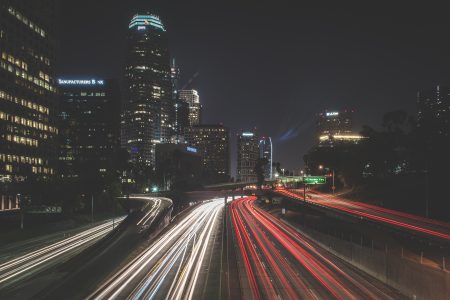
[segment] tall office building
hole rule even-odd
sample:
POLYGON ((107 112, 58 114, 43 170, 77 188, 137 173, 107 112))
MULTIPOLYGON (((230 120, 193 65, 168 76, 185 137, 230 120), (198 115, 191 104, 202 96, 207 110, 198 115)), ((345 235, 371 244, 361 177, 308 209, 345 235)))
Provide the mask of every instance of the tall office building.
POLYGON ((180 75, 181 73, 179 68, 177 64, 176 63, 175 58, 172 58, 170 67, 171 73, 172 94, 172 97, 175 101, 178 97, 178 84, 180 79, 180 75))
POLYGON ((325 111, 319 114, 317 120, 317 133, 319 141, 321 146, 333 146, 337 142, 349 142, 356 143, 364 138, 357 133, 353 132, 353 110, 344 110, 342 111, 325 111))
MULTIPOLYGON (((58 131, 56 123, 57 109, 57 102, 55 78, 55 51, 56 45, 55 28, 56 2, 49 0, 36 0, 32 1, 18 0, 2 0, 0 4, 0 184, 16 181, 21 181, 32 175, 39 177, 48 177, 55 173, 56 165, 56 138, 58 131)), ((19 205, 16 196, 2 188, 0 192, 0 210, 16 209, 19 205)))
POLYGON ((264 158, 266 159, 268 163, 265 167, 265 178, 268 179, 273 179, 273 165, 272 167, 273 161, 273 147, 271 137, 262 137, 259 142, 259 156, 260 158, 264 158))
POLYGON ((178 66, 175 61, 175 58, 172 58, 171 63, 171 72, 172 94, 172 98, 174 102, 174 115, 173 128, 174 134, 172 138, 171 142, 177 144, 184 143, 184 129, 189 126, 189 104, 184 101, 179 99, 178 90, 178 86, 180 78, 180 70, 178 66))
POLYGON ((317 124, 317 128, 319 136, 324 135, 331 135, 349 133, 352 131, 353 115, 353 111, 346 110, 342 111, 324 111, 318 115, 317 124))
POLYGON ((237 182, 254 182, 257 180, 255 171, 254 171, 257 161, 259 157, 259 141, 257 135, 253 132, 243 132, 237 136, 237 182))
POLYGON ((175 115, 174 128, 176 140, 173 142, 178 143, 182 143, 184 139, 184 133, 186 128, 189 127, 189 105, 187 102, 177 99, 175 102, 175 115))
POLYGON ((222 125, 197 125, 186 128, 185 135, 187 143, 197 149, 200 153, 202 157, 203 173, 206 180, 210 182, 224 182, 228 180, 230 175, 229 135, 229 132, 227 128, 222 125))
POLYGON ((189 105, 189 126, 192 126, 201 124, 201 113, 202 107, 200 101, 198 92, 195 90, 180 90, 179 93, 179 99, 188 103, 189 105))
POLYGON ((155 144, 168 142, 173 134, 174 104, 172 97, 172 91, 171 74, 167 35, 166 31, 159 17, 149 14, 142 15, 138 14, 133 17, 129 25, 127 57, 125 71, 125 78, 124 103, 121 126, 121 145, 130 153, 132 161, 149 165, 154 165, 155 144))
POLYGON ((450 87, 445 87, 438 85, 434 89, 419 91, 417 94, 418 122, 418 126, 427 127, 440 135, 449 135, 450 127, 450 87))
POLYGON ((63 177, 77 177, 87 173, 105 176, 112 166, 112 160, 120 145, 120 94, 118 82, 114 80, 101 80, 91 79, 71 80, 59 79, 60 103, 59 124, 60 130, 59 141, 59 174, 63 177))

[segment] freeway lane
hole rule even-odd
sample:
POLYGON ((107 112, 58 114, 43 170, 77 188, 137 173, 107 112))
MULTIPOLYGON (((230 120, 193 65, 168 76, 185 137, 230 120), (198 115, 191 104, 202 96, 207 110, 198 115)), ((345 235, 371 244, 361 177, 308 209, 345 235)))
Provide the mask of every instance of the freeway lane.
POLYGON ((87 298, 92 299, 200 299, 204 296, 208 274, 204 271, 209 269, 210 260, 212 253, 211 248, 215 239, 213 238, 218 232, 221 214, 224 204, 224 199, 216 199, 201 204, 192 210, 133 260, 109 278, 93 293, 87 298))
POLYGON ((260 208, 255 205, 255 197, 250 197, 234 201, 230 206, 236 239, 248 281, 249 293, 243 296, 247 299, 352 299, 401 299, 404 297, 375 279, 357 270, 320 247, 314 242, 260 208))
MULTIPOLYGON (((0 264, 0 289, 8 286, 18 281, 31 276, 37 272, 68 259, 94 243, 103 237, 113 229, 113 220, 108 220, 107 222, 81 232, 73 236, 32 251, 0 264)), ((116 225, 123 221, 124 217, 120 217, 115 220, 116 225)))
MULTIPOLYGON (((128 258, 138 245, 153 231, 163 227, 170 219, 172 203, 170 199, 150 197, 146 195, 137 195, 123 200, 123 205, 133 208, 133 212, 118 225, 115 230, 111 230, 87 247, 68 258, 61 256, 53 260, 46 261, 41 265, 44 269, 33 272, 32 276, 21 279, 0 290, 0 299, 82 299, 102 280, 121 263, 128 258)), ((91 231, 84 239, 89 239, 95 236, 91 231)))
MULTIPOLYGON (((359 202, 346 200, 337 196, 325 194, 315 191, 311 191, 308 197, 307 202, 311 204, 318 205, 337 210, 342 212, 385 224, 427 236, 439 239, 446 241, 450 241, 450 223, 440 221, 417 216, 372 205, 359 202)), ((283 189, 279 189, 275 192, 289 197, 303 201, 303 193, 300 191, 291 191, 283 189)))

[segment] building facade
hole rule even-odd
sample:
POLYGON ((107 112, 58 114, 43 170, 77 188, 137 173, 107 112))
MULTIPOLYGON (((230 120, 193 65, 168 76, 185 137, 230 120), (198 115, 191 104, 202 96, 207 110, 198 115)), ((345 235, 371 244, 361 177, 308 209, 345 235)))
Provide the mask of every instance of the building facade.
POLYGON ((194 187, 198 187, 201 179, 202 163, 201 153, 196 148, 182 144, 171 144, 160 144, 156 145, 156 172, 157 176, 160 180, 160 186, 162 190, 167 191, 174 189, 185 190, 194 187))
POLYGON ((450 133, 450 87, 447 87, 438 85, 434 88, 429 90, 419 91, 417 94, 417 105, 418 113, 417 118, 419 127, 428 127, 426 128, 442 136, 448 136, 450 133))
POLYGON ((342 111, 325 111, 319 114, 317 120, 317 128, 318 136, 329 135, 344 134, 352 132, 353 120, 353 111, 347 110, 342 111))
POLYGON ((255 182, 257 179, 255 172, 255 167, 260 154, 259 149, 259 140, 255 132, 243 132, 237 136, 237 182, 255 182))
POLYGON ((59 123, 60 132, 59 139, 59 174, 63 177, 78 177, 88 173, 103 176, 112 171, 112 160, 120 145, 120 94, 118 81, 112 80, 98 80, 94 79, 80 80, 71 80, 59 79, 60 104, 59 123))
POLYGON ((189 126, 193 126, 201 124, 201 119, 202 107, 200 102, 200 98, 198 92, 195 90, 180 90, 179 93, 179 99, 189 104, 189 126))
POLYGON ((183 143, 184 139, 184 133, 186 128, 190 126, 189 121, 189 104, 186 102, 179 99, 175 100, 175 118, 174 127, 176 139, 175 143, 183 143))
POLYGON ((172 97, 175 101, 178 97, 178 87, 181 74, 180 69, 176 63, 175 58, 172 58, 171 61, 170 69, 171 73, 172 94, 172 97))
POLYGON ((222 125, 196 125, 195 126, 186 128, 185 133, 186 142, 191 146, 197 149, 201 153, 203 172, 205 182, 215 183, 225 182, 229 180, 230 172, 229 134, 228 129, 222 125))
POLYGON ((319 141, 319 146, 331 147, 338 143, 358 143, 363 137, 359 134, 353 131, 353 118, 354 110, 344 110, 342 111, 325 111, 319 114, 317 120, 317 134, 319 141))
POLYGON ((264 158, 267 160, 267 164, 265 167, 265 178, 270 180, 273 179, 273 147, 271 137, 262 137, 259 142, 259 156, 260 158, 264 158))
MULTIPOLYGON (((5 0, 0 2, 0 184, 6 184, 12 181, 23 181, 30 176, 49 177, 56 173, 56 138, 58 131, 56 122, 57 114, 57 100, 55 74, 55 58, 56 38, 55 31, 56 5, 55 1, 45 0, 28 1, 22 0, 5 0)), ((10 209, 16 205, 10 206, 17 200, 4 197, 16 197, 9 195, 2 195, 0 207, 10 209)))
POLYGON ((168 142, 173 134, 174 104, 172 97, 172 88, 169 49, 166 30, 159 17, 150 14, 138 15, 133 17, 129 25, 127 57, 125 71, 125 79, 124 102, 121 126, 121 144, 129 153, 133 162, 148 165, 154 165, 155 144, 168 142))

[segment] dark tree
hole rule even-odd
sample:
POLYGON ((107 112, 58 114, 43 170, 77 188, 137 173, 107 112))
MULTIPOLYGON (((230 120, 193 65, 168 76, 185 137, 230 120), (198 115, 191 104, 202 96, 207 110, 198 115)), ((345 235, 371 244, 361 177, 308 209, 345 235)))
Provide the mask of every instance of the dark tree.
POLYGON ((258 158, 258 159, 255 166, 254 171, 256 175, 257 179, 257 185, 258 189, 262 189, 261 188, 264 183, 265 175, 265 169, 266 165, 270 162, 266 159, 268 158, 258 158))

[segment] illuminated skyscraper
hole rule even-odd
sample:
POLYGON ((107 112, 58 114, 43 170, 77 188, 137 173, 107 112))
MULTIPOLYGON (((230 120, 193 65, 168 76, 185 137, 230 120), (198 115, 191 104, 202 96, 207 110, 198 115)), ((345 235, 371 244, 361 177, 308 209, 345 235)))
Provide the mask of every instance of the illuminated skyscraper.
POLYGON ((85 175, 93 176, 98 175, 103 177, 111 173, 112 159, 119 146, 120 110, 120 94, 118 82, 114 80, 98 80, 94 79, 80 80, 68 80, 58 79, 60 93, 59 136, 59 174, 63 177, 77 177, 85 175))
MULTIPOLYGON (((56 46, 55 25, 56 1, 46 0, 35 0, 31 1, 19 0, 2 0, 0 4, 0 184, 14 181, 19 182, 31 176, 48 177, 55 173, 57 155, 56 138, 58 131, 56 123, 57 111, 57 103, 55 73, 55 50, 56 46)), ((0 193, 0 210, 17 208, 16 196, 1 188, 0 193)))
POLYGON ((195 90, 180 90, 179 93, 179 99, 188 103, 189 105, 189 126, 192 126, 201 124, 201 113, 202 107, 200 101, 198 92, 195 90))
POLYGON ((259 157, 259 140, 257 136, 254 132, 243 132, 240 134, 238 134, 237 141, 237 181, 242 182, 255 182, 257 178, 256 177, 255 168, 257 161, 259 157))
POLYGON ((358 143, 363 137, 357 133, 352 131, 353 127, 353 110, 345 110, 341 111, 324 111, 318 115, 317 124, 317 133, 319 141, 321 146, 333 146, 337 142, 347 142, 358 143))
POLYGON ((172 96, 174 103, 174 116, 173 125, 174 135, 171 140, 171 142, 177 144, 184 143, 184 131, 189 125, 189 104, 184 101, 179 99, 178 90, 178 86, 180 78, 180 70, 176 63, 174 57, 171 61, 171 74, 172 92, 172 96))
POLYGON ((423 127, 436 133, 442 136, 448 136, 450 133, 450 87, 440 86, 438 85, 433 89, 421 91, 417 93, 418 122, 418 127, 423 127))
POLYGON ((229 138, 229 132, 227 128, 222 125, 194 125, 196 126, 186 128, 185 134, 187 143, 198 150, 202 157, 203 173, 205 182, 213 183, 216 182, 225 182, 229 179, 230 171, 229 138))
POLYGON ((268 163, 265 167, 265 178, 268 179, 272 179, 273 177, 273 165, 272 167, 273 159, 273 150, 271 137, 263 137, 260 139, 259 146, 259 157, 262 158, 266 158, 268 163))
POLYGON ((173 142, 178 143, 183 142, 184 138, 184 133, 186 128, 189 127, 189 105, 187 102, 177 99, 174 106, 175 106, 175 120, 174 124, 175 136, 175 141, 173 142))
POLYGON ((174 104, 172 97, 171 71, 167 35, 165 28, 158 16, 148 14, 142 15, 138 14, 133 17, 129 25, 127 57, 125 71, 125 79, 124 102, 121 131, 121 145, 130 153, 132 161, 149 165, 154 165, 155 144, 168 142, 173 134, 174 104))
POLYGON ((175 58, 172 58, 170 67, 171 73, 172 93, 172 97, 175 101, 178 97, 178 85, 180 78, 180 70, 178 66, 175 61, 175 58))
POLYGON ((353 111, 343 110, 345 111, 325 111, 319 114, 317 122, 317 128, 319 136, 326 135, 343 134, 352 132, 353 111))

